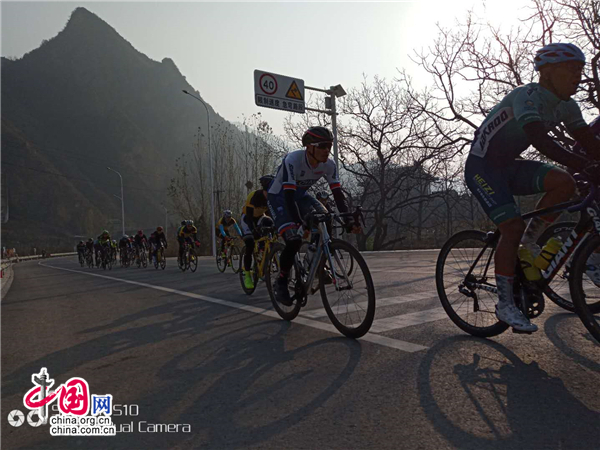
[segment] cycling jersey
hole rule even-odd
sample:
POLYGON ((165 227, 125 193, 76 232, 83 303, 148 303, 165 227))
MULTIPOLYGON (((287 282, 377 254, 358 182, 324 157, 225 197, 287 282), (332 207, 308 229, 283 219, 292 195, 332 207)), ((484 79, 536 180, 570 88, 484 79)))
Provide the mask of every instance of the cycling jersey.
POLYGON ((105 236, 100 235, 99 237, 98 235, 98 242, 100 245, 104 245, 109 244, 111 239, 110 235, 105 236))
POLYGON ((267 199, 263 189, 259 189, 251 192, 248 196, 245 204, 242 211, 243 215, 247 214, 247 208, 253 208, 253 217, 256 221, 268 211, 267 199))
POLYGON ((216 225, 217 231, 218 229, 223 237, 230 235, 229 234, 229 230, 228 230, 230 226, 234 226, 237 232, 241 237, 242 233, 237 223, 233 217, 232 217, 228 220, 223 217, 221 218, 220 218, 216 225))
POLYGON ((161 233, 154 231, 151 235, 150 240, 156 242, 154 243, 158 243, 162 241, 166 243, 167 241, 165 234, 162 231, 161 233))
POLYGON ((511 92, 495 107, 491 110, 480 127, 476 130, 470 153, 471 155, 490 160, 503 166, 509 164, 532 144, 522 128, 525 124, 533 122, 542 122, 548 131, 562 122, 570 132, 586 126, 578 105, 573 99, 562 101, 554 94, 537 83, 530 83, 516 88, 511 92))
POLYGON ((275 177, 268 191, 269 194, 276 195, 283 195, 283 190, 294 190, 296 200, 305 195, 307 190, 322 178, 326 178, 331 190, 342 187, 338 179, 337 169, 334 161, 329 159, 324 163, 320 163, 314 168, 310 166, 305 149, 299 149, 288 154, 284 157, 275 177))
POLYGON ((197 233, 197 228, 193 225, 189 231, 187 230, 187 226, 183 225, 185 226, 181 226, 178 230, 177 235, 180 238, 186 238, 195 237, 197 233))

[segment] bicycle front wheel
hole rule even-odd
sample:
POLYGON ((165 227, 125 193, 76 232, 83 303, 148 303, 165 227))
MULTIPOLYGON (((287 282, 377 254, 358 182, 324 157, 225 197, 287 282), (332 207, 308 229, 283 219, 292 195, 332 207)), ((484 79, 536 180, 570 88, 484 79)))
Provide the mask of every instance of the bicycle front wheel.
POLYGON ((374 319, 376 303, 374 284, 366 262, 357 249, 347 242, 335 239, 329 245, 331 261, 324 254, 320 265, 319 276, 320 292, 325 310, 333 325, 344 335, 351 338, 359 338, 365 335, 371 327, 374 319))
POLYGON ((585 326, 595 339, 600 343, 600 236, 594 236, 586 240, 573 256, 573 263, 571 271, 570 286, 573 302, 577 313, 585 326))
POLYGON ((232 270, 234 273, 238 273, 241 271, 240 260, 240 251, 237 246, 233 245, 230 247, 229 258, 232 270))
POLYGON ((475 230, 467 230, 458 233, 451 237, 444 245, 439 254, 436 266, 436 284, 439 298, 446 313, 457 326, 471 335, 481 337, 489 337, 499 335, 508 329, 508 325, 498 320, 495 314, 495 306, 497 302, 497 294, 486 290, 495 288, 494 262, 492 258, 493 248, 486 247, 486 233, 475 230))
POLYGON ((159 251, 160 260, 159 263, 162 270, 164 270, 166 267, 166 258, 164 254, 164 250, 162 247, 159 251))
POLYGON ((227 257, 222 255, 221 251, 217 249, 216 262, 218 270, 222 273, 224 273, 227 267, 227 257))
POLYGON ((197 268, 198 262, 196 254, 194 249, 193 248, 189 250, 188 266, 191 271, 191 272, 195 272, 197 268))

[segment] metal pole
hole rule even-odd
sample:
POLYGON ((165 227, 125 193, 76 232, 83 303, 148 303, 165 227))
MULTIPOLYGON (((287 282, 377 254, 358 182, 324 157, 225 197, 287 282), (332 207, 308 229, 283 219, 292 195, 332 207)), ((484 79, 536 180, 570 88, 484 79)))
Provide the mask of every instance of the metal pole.
POLYGON ((216 258, 216 241, 215 222, 214 205, 215 207, 214 198, 214 192, 213 169, 212 154, 211 141, 210 120, 208 108, 204 101, 200 98, 192 94, 185 90, 183 90, 184 93, 201 102, 206 110, 207 116, 208 130, 209 152, 209 162, 210 178, 211 200, 211 222, 210 227, 212 231, 212 256, 216 258))
POLYGON ((123 180, 121 174, 117 171, 109 167, 107 167, 107 169, 116 173, 120 177, 121 193, 121 198, 120 196, 122 207, 122 231, 123 235, 125 235, 125 231, 124 212, 124 203, 123 184, 123 180))
POLYGON ((167 236, 167 232, 168 216, 168 210, 167 208, 163 206, 165 210, 165 236, 167 236))
POLYGON ((334 140, 333 142, 334 158, 337 170, 337 175, 339 178, 339 168, 338 147, 337 130, 336 97, 333 92, 330 94, 331 102, 331 111, 332 125, 334 140))

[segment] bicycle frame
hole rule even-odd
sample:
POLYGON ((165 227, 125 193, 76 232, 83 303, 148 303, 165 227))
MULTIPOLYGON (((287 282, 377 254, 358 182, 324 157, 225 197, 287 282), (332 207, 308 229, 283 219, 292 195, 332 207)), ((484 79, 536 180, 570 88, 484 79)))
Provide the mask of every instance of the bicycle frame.
MULTIPOLYGON (((276 242, 277 238, 270 235, 262 237, 256 241, 254 251, 254 257, 256 261, 258 258, 259 251, 258 249, 259 243, 263 242, 265 243, 265 247, 263 251, 263 256, 259 265, 258 266, 258 276, 263 277, 265 273, 265 266, 268 254, 269 255, 271 243, 276 242)), ((244 258, 244 255, 240 255, 241 258, 244 258)))

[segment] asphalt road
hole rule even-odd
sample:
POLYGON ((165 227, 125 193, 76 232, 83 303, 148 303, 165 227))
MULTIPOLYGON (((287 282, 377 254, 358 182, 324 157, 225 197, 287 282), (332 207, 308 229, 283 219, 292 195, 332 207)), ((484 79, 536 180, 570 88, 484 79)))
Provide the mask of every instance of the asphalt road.
POLYGON ((312 296, 297 322, 288 323, 273 317, 264 283, 250 298, 241 292, 238 275, 218 273, 212 258, 202 258, 197 273, 181 273, 171 259, 166 271, 115 268, 111 271, 80 269, 74 257, 15 265, 13 284, 1 304, 2 449, 405 449, 600 449, 600 346, 594 342, 576 317, 551 304, 536 322, 541 329, 531 336, 508 333, 486 341, 463 334, 441 311, 434 280, 436 251, 365 254, 373 275, 379 304, 371 333, 356 342, 329 330, 328 319, 320 314, 320 297, 312 296), (8 422, 9 413, 16 409, 28 414, 22 398, 33 386, 31 376, 45 366, 57 386, 76 376, 87 380, 91 394, 112 394, 114 404, 127 405, 128 415, 112 416, 119 432, 113 437, 56 437, 49 434, 49 425, 13 427, 8 422), (177 432, 151 432, 151 424, 180 424, 177 432))

